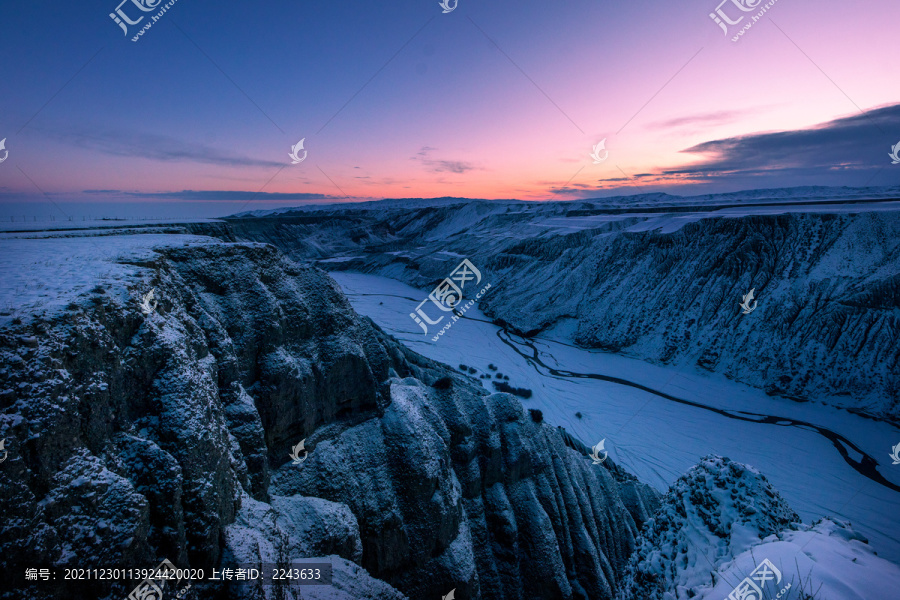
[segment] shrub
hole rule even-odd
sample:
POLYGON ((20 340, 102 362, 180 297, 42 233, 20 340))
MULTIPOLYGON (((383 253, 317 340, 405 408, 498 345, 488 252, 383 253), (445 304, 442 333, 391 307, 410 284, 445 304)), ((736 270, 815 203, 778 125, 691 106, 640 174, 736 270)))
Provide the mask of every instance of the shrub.
POLYGON ((497 379, 503 379, 503 375, 501 373, 497 373, 496 376, 497 379))
POLYGON ((578 419, 582 419, 583 417, 582 413, 580 412, 576 412, 575 415, 578 419))
POLYGON ((469 373, 472 374, 476 373, 477 369, 473 367, 469 367, 469 373))
POLYGON ((452 386, 452 382, 451 378, 447 377, 442 377, 434 382, 432 385, 433 388, 438 389, 448 389, 452 386))
POLYGON ((532 390, 524 388, 516 388, 504 382, 500 382, 494 381, 493 384, 498 391, 512 394, 522 398, 527 399, 532 396, 532 390))
POLYGON ((488 367, 490 370, 495 371, 499 368, 498 367, 492 364, 489 364, 488 367))
POLYGON ((541 411, 537 409, 529 409, 529 413, 532 419, 535 423, 539 423, 543 421, 543 416, 541 411))
POLYGON ((467 365, 461 364, 460 363, 459 368, 460 370, 464 372, 468 371, 469 367, 467 365))

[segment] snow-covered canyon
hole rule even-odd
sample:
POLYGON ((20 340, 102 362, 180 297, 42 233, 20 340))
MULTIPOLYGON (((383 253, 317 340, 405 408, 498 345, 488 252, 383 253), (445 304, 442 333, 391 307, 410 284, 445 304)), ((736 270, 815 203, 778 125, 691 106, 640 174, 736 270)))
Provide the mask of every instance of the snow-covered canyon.
MULTIPOLYGON (((46 232, 10 231, 0 235, 0 323, 0 432, 8 457, 0 465, 0 492, 8 508, 0 535, 0 567, 17 574, 29 565, 151 567, 164 558, 191 567, 317 559, 332 563, 334 584, 297 589, 199 583, 192 588, 197 598, 426 600, 454 590, 457 600, 534 598, 576 600, 722 600, 763 564, 778 568, 780 600, 817 590, 816 600, 889 600, 900 584, 900 470, 887 454, 900 440, 897 418, 899 204, 893 190, 871 197, 813 189, 687 201, 655 198, 529 206, 521 202, 392 201, 367 207, 306 208, 218 221, 46 232), (426 334, 409 315, 464 257, 476 264, 488 292, 435 340, 439 324, 426 334), (736 304, 755 285, 759 308, 744 316, 736 304), (302 439, 309 454, 298 467, 288 454, 302 439), (604 462, 592 461, 587 452, 602 440, 604 462)), ((132 589, 121 582, 94 582, 76 594, 70 586, 16 581, 6 597, 120 599, 132 589)))
MULTIPOLYGON (((861 191, 808 189, 691 199, 648 198, 532 205, 510 202, 435 201, 426 206, 396 201, 354 206, 311 207, 231 220, 216 235, 271 242, 297 259, 312 261, 333 273, 357 309, 415 350, 470 374, 492 391, 499 381, 530 392, 522 402, 590 446, 602 440, 615 460, 663 492, 706 455, 722 455, 759 469, 807 524, 827 516, 848 522, 872 541, 881 556, 900 561, 900 529, 896 521, 900 476, 888 453, 900 440, 898 410, 900 215, 897 190, 861 191), (493 289, 435 342, 409 315, 464 257, 476 264, 493 289), (738 305, 752 287, 756 293, 757 310, 745 316, 738 305)), ((723 573, 735 568, 709 557, 755 552, 748 543, 714 551, 698 564, 693 560, 666 581, 669 587, 692 581, 684 597, 725 595, 723 573), (714 583, 704 588, 698 583, 712 574, 714 583)), ((830 557, 853 554, 820 541, 847 537, 839 527, 808 530, 801 545, 782 544, 794 534, 760 530, 758 540, 777 533, 779 537, 754 547, 790 562, 801 546, 816 546, 830 557)), ((827 597, 877 598, 886 588, 864 588, 835 563, 803 582, 801 589, 822 585, 827 597)))
POLYGON ((230 220, 224 225, 199 225, 193 231, 274 244, 296 260, 320 261, 322 268, 383 275, 429 291, 455 267, 461 257, 468 257, 494 284, 480 305, 491 318, 523 333, 534 333, 564 325, 567 339, 583 347, 609 350, 659 365, 696 367, 740 381, 774 396, 841 407, 900 422, 900 189, 862 190, 804 188, 696 198, 648 197, 573 202, 537 203, 446 200, 429 204, 391 202, 304 209, 230 220), (743 315, 738 303, 753 288, 758 305, 751 315, 743 315))

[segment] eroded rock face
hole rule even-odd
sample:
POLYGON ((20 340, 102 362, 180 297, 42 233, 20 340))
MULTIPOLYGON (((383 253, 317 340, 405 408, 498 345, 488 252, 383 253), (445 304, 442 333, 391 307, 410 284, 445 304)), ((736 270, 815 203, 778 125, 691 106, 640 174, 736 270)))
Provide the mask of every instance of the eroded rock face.
POLYGON ((301 469, 286 463, 273 478, 273 487, 280 494, 308 493, 348 505, 359 520, 365 549, 362 563, 370 572, 396 574, 388 580, 414 597, 426 598, 442 585, 474 598, 610 598, 633 540, 635 523, 620 497, 620 485, 608 470, 592 466, 585 457, 565 446, 558 430, 532 421, 513 397, 502 393, 484 397, 475 384, 458 378, 450 390, 435 390, 416 379, 392 380, 391 401, 383 417, 353 426, 328 439, 316 438, 316 447, 301 469))
MULTIPOLYGON (((254 244, 210 244, 160 250, 159 258, 141 265, 150 269, 159 304, 149 317, 138 311, 139 289, 96 290, 90 299, 47 322, 35 320, 0 333, 0 433, 10 454, 0 470, 0 494, 5 506, 0 541, 0 567, 15 574, 30 566, 151 568, 166 558, 182 566, 210 569, 233 562, 267 562, 327 556, 336 564, 334 598, 433 598, 456 588, 457 599, 612 598, 639 528, 656 504, 656 494, 613 466, 594 467, 559 430, 529 420, 513 396, 486 393, 479 385, 403 348, 353 311, 334 283, 320 271, 292 263, 271 247, 254 244), (293 464, 288 452, 304 438, 309 455, 301 465, 293 464), (430 384, 447 376, 453 383, 437 390, 430 384)), ((74 589, 60 581, 32 585, 0 598, 121 598, 134 586, 100 581, 74 589)), ((197 584, 195 597, 286 598, 297 593, 269 588, 221 589, 197 584)), ((301 588, 304 599, 323 592, 301 588)))

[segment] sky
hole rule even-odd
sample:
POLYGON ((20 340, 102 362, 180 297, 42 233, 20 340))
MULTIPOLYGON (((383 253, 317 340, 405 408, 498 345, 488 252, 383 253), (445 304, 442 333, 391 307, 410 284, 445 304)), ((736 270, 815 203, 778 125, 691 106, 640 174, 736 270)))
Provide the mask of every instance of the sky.
POLYGON ((58 218, 121 214, 160 218, 219 216, 245 210, 347 200, 450 196, 493 199, 562 200, 660 191, 687 195, 806 185, 881 186, 900 184, 900 168, 888 156, 900 139, 900 79, 896 43, 900 2, 876 0, 864 4, 826 0, 684 0, 680 2, 585 0, 565 2, 447 0, 448 12, 435 0, 374 3, 307 0, 256 2, 176 0, 159 16, 168 0, 100 0, 30 3, 0 0, 0 37, 6 56, 0 63, 0 160, 0 220, 30 214, 58 218), (125 31, 109 16, 117 10, 133 23, 125 31), (739 24, 721 27, 709 15, 717 14, 739 24), (301 139, 303 145, 297 165, 289 155, 301 139))

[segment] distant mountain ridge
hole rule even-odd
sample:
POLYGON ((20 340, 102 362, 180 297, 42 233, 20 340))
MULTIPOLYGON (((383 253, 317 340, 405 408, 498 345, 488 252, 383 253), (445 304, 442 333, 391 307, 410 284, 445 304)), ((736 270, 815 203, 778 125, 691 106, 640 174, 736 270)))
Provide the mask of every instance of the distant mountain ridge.
POLYGON ((526 204, 585 204, 597 206, 624 207, 636 207, 665 205, 704 204, 761 201, 782 202, 788 200, 803 201, 853 199, 900 199, 900 186, 854 188, 850 187, 802 186, 789 188, 758 189, 716 194, 705 194, 689 196, 674 195, 666 193, 648 193, 567 200, 549 199, 541 201, 527 201, 511 199, 495 200, 458 197, 420 198, 399 198, 360 202, 313 204, 264 210, 246 211, 222 217, 226 219, 281 216, 312 211, 371 210, 418 208, 482 202, 507 205, 526 204))

